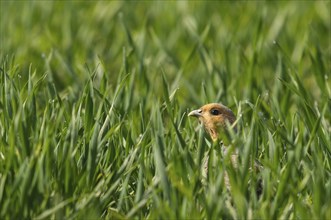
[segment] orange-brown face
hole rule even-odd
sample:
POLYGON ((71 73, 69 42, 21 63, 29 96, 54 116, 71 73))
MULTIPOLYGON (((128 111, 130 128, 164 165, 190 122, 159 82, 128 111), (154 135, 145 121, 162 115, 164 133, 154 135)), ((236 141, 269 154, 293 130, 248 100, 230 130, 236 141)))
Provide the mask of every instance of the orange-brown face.
POLYGON ((209 133, 213 140, 217 139, 222 129, 226 128, 226 121, 227 121, 231 124, 235 121, 236 117, 235 116, 231 110, 225 106, 217 103, 211 103, 203 106, 199 109, 191 111, 188 115, 189 116, 197 117, 199 120, 204 126, 206 131, 209 133))

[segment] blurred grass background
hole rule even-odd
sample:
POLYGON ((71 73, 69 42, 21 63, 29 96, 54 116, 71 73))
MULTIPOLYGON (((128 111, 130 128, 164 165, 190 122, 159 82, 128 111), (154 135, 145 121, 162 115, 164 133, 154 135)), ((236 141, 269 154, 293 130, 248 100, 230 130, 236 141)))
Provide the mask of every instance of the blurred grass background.
POLYGON ((331 60, 330 1, 285 1, 275 2, 253 1, 244 2, 162 1, 149 2, 99 1, 1 1, 1 30, 0 153, 0 218, 134 218, 276 218, 331 218, 330 127, 331 98, 330 81, 331 60), (231 193, 226 190, 221 180, 224 170, 228 168, 222 158, 214 158, 217 169, 211 172, 206 186, 201 184, 201 157, 210 147, 203 133, 195 131, 196 122, 187 119, 187 112, 209 102, 220 102, 232 108, 239 118, 239 133, 233 137, 233 144, 242 151, 242 168, 229 173, 234 183, 231 193), (247 158, 259 159, 265 168, 259 175, 253 176, 247 172, 250 165, 247 158), (256 198, 253 187, 248 187, 248 179, 252 185, 257 178, 263 178, 265 187, 261 198, 256 198))

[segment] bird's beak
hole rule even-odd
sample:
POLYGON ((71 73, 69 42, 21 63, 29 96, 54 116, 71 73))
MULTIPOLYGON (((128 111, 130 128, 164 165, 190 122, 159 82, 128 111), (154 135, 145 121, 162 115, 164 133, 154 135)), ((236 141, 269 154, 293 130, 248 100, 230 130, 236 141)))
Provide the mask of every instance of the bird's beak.
POLYGON ((199 117, 201 116, 202 110, 200 109, 196 109, 198 110, 194 110, 189 113, 188 116, 199 117))

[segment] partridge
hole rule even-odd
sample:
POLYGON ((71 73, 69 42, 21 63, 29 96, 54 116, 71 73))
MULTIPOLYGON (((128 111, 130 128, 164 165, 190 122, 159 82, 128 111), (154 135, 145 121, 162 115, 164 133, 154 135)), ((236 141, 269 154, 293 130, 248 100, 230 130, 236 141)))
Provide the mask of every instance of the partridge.
POLYGON ((213 141, 217 141, 219 138, 220 133, 227 127, 226 120, 229 124, 233 124, 236 119, 236 118, 233 112, 227 107, 221 104, 215 103, 211 103, 203 106, 199 109, 191 111, 188 115, 189 116, 197 117, 202 124, 213 140, 213 141))
MULTIPOLYGON (((226 146, 223 143, 222 137, 228 127, 227 123, 228 124, 234 126, 233 128, 236 132, 236 128, 234 124, 236 117, 232 111, 227 107, 221 104, 217 103, 211 103, 203 106, 199 109, 191 111, 188 115, 194 117, 198 118, 200 123, 204 126, 204 128, 214 142, 219 142, 222 151, 225 155, 227 152, 226 146)), ((233 151, 230 157, 234 168, 238 167, 238 156, 237 151, 233 151)), ((225 184, 228 189, 231 189, 229 178, 227 172, 225 172, 224 179, 225 184)), ((203 176, 206 177, 208 172, 208 156, 204 163, 204 171, 203 176)), ((257 193, 260 194, 262 187, 261 182, 259 188, 257 193)), ((259 169, 261 167, 255 163, 255 169, 259 169)))

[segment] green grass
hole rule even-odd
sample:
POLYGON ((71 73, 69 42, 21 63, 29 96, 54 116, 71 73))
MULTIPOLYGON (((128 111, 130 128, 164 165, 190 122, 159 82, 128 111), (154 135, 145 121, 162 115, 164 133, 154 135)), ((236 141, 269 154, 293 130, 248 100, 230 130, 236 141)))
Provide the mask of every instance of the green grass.
POLYGON ((94 3, 87 1, 26 2, 1 1, 0 18, 1 29, 0 74, 0 219, 133 219, 331 219, 331 63, 330 1, 233 2, 139 2, 102 1, 94 3), (240 151, 239 169, 233 169, 214 147, 195 120, 187 117, 188 112, 208 102, 220 102, 230 107, 238 117, 238 133, 231 136, 231 144, 240 151), (202 158, 208 151, 215 168, 210 169, 206 184, 202 183, 201 168, 202 158), (256 158, 265 168, 259 173, 247 172, 256 158), (259 178, 264 184, 263 194, 259 199, 254 192, 259 178), (229 174, 232 185, 231 191, 227 190, 222 180, 226 170, 229 174))

